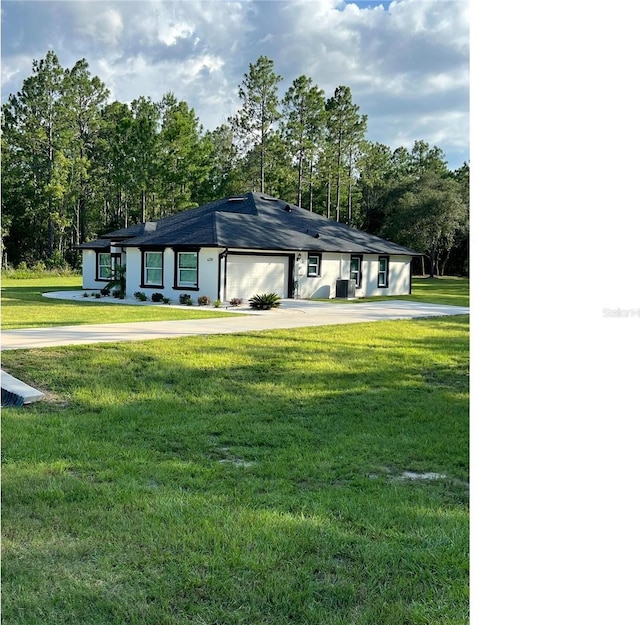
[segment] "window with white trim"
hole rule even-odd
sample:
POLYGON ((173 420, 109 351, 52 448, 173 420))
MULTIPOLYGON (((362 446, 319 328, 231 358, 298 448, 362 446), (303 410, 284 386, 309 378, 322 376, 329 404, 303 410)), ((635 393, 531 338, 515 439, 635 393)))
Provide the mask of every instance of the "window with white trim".
POLYGON ((356 288, 360 288, 361 284, 362 273, 361 269, 362 265, 362 256, 351 256, 350 269, 350 279, 355 280, 356 288))
POLYGON ((181 287, 189 287, 196 288, 198 280, 198 256, 197 252, 177 252, 177 259, 176 286, 181 287))
POLYGON ((99 280, 110 280, 112 274, 111 255, 108 251, 107 253, 97 253, 97 263, 98 267, 97 278, 99 280))
POLYGON ((143 281, 145 285, 162 286, 163 282, 163 251, 148 251, 144 253, 144 258, 143 281))
POLYGON ((389 258, 389 256, 381 256, 379 257, 378 280, 378 287, 384 288, 388 287, 389 258))
POLYGON ((308 254, 307 271, 307 277, 320 277, 321 256, 318 254, 308 254))

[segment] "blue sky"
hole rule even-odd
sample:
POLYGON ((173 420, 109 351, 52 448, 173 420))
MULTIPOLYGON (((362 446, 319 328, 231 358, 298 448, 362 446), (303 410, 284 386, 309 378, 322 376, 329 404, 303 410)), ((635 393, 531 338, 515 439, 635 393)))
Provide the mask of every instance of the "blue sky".
POLYGON ((392 2, 351 2, 340 0, 206 1, 116 1, 106 0, 26 1, 2 0, 2 99, 19 90, 35 59, 43 58, 50 48, 55 51, 64 67, 70 67, 81 58, 87 58, 91 72, 106 83, 113 99, 128 102, 142 95, 157 100, 169 90, 192 105, 206 129, 214 129, 238 108, 237 88, 250 64, 263 54, 274 60, 276 71, 283 76, 281 95, 301 73, 311 77, 330 96, 338 85, 348 85, 362 113, 368 116, 368 138, 392 147, 411 146, 417 138, 442 148, 452 169, 469 159, 469 34, 468 1, 458 0, 399 0, 392 2))

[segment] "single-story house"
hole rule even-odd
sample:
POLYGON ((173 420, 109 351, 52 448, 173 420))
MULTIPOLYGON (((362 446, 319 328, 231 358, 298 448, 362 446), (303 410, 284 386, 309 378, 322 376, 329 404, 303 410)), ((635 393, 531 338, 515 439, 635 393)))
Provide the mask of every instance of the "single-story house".
POLYGON ((257 294, 274 292, 283 298, 321 298, 409 294, 411 289, 411 258, 418 255, 414 251, 265 194, 252 193, 226 198, 152 222, 146 222, 105 234, 99 239, 79 246, 83 253, 83 289, 101 289, 109 281, 116 266, 126 265, 126 296, 140 290, 148 295, 158 292, 174 300, 182 293, 208 296, 213 300, 228 301, 233 298, 248 299, 257 294))

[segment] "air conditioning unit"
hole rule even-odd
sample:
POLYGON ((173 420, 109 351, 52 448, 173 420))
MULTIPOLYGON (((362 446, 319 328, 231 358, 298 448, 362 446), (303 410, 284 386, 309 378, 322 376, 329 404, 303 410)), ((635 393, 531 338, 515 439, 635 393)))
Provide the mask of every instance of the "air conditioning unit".
POLYGON ((344 299, 355 298, 356 281, 352 279, 338 279, 336 282, 336 298, 342 298, 344 299))

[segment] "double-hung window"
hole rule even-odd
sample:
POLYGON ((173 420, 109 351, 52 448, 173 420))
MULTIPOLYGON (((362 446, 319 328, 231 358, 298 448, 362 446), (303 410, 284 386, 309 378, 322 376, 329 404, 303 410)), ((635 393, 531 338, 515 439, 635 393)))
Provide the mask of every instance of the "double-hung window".
POLYGON ((356 288, 361 288, 362 272, 362 256, 355 256, 351 256, 350 269, 350 279, 355 281, 356 288))
POLYGON ((163 251, 146 251, 144 254, 143 277, 143 284, 150 286, 163 286, 163 251))
POLYGON ((318 254, 308 254, 307 271, 307 277, 318 277, 322 274, 320 272, 321 260, 321 256, 318 254))
POLYGON ((110 280, 112 275, 111 256, 112 255, 108 252, 104 253, 97 253, 97 269, 98 267, 97 276, 97 280, 110 280))
POLYGON ((379 256, 378 279, 378 287, 384 288, 388 288, 389 260, 389 256, 379 256))
POLYGON ((176 286, 186 288, 197 288, 198 282, 198 254, 194 251, 187 252, 177 252, 176 273, 176 286))

